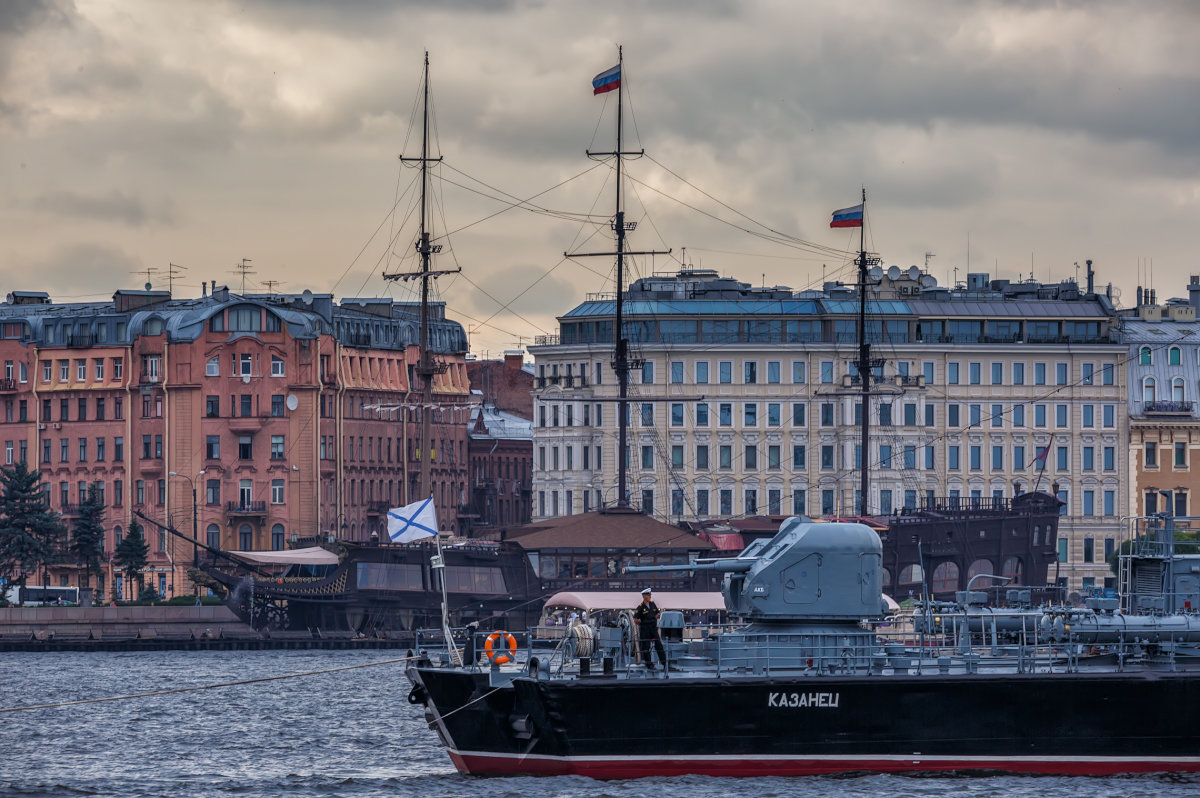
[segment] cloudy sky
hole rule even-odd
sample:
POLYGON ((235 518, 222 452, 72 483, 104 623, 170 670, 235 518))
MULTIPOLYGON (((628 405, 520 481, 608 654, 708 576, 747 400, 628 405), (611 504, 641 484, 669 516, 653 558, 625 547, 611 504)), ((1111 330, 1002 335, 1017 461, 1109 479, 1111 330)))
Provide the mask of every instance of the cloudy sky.
POLYGON ((677 268, 681 259, 749 282, 808 287, 842 275, 857 234, 828 228, 829 213, 868 192, 868 245, 889 265, 925 264, 943 285, 977 270, 1008 278, 1068 279, 1091 257, 1101 285, 1112 281, 1130 306, 1138 283, 1157 287, 1160 299, 1184 295, 1187 275, 1200 272, 1200 3, 1180 2, 685 1, 643 2, 487 2, 4 0, 0 4, 0 271, 4 289, 46 290, 58 301, 102 299, 119 287, 166 286, 174 263, 176 296, 199 296, 201 280, 242 287, 234 266, 249 258, 246 289, 411 298, 411 284, 384 281, 380 273, 412 270, 415 171, 397 157, 419 155, 419 130, 413 127, 423 51, 430 52, 437 155, 433 230, 444 245, 435 268, 463 270, 438 281, 438 294, 470 332, 473 352, 492 355, 556 330, 555 318, 591 293, 612 289, 609 258, 564 259, 564 251, 607 251, 614 172, 584 152, 613 148, 615 94, 593 97, 590 78, 615 63, 617 43, 625 46, 626 149, 645 149, 647 157, 627 163, 632 248, 673 253, 636 259, 634 275, 677 268))

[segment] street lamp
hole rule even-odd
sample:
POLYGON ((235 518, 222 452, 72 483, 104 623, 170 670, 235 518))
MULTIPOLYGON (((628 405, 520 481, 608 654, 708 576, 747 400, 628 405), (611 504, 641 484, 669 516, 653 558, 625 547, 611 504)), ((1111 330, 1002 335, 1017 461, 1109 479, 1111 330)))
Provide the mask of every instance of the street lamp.
MULTIPOLYGON (((193 478, 179 472, 171 471, 168 476, 180 477, 187 480, 191 489, 192 497, 193 545, 193 568, 198 568, 198 534, 197 529, 198 525, 197 508, 197 490, 193 478)), ((202 470, 197 473, 197 478, 204 475, 206 471, 202 470)))

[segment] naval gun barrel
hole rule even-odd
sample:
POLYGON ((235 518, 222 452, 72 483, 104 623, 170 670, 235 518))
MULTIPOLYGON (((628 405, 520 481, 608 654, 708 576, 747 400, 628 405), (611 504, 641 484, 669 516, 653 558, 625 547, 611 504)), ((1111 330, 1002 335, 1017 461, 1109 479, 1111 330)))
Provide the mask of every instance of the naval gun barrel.
POLYGON ((748 572, 756 561, 752 559, 728 558, 709 560, 699 560, 694 563, 645 566, 626 566, 625 573, 664 573, 690 571, 714 571, 728 573, 748 572))

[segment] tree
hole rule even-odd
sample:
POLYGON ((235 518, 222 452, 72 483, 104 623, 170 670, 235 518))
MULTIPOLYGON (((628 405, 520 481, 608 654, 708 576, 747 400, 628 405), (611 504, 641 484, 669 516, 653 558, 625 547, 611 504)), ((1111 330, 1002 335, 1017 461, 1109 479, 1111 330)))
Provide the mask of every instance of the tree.
POLYGON ((49 508, 48 498, 39 473, 30 471, 22 461, 0 470, 0 574, 13 581, 24 584, 28 575, 42 568, 44 581, 48 581, 47 566, 59 557, 61 542, 65 530, 59 514, 49 508))
POLYGON ((73 527, 69 548, 77 564, 85 568, 87 584, 91 586, 91 574, 93 569, 99 571, 103 545, 104 525, 104 506, 99 496, 99 490, 96 482, 88 486, 87 499, 79 505, 77 518, 73 527))
POLYGON ((141 525, 135 520, 131 520, 125 536, 117 547, 115 553, 115 561, 117 565, 125 574, 130 582, 136 581, 139 592, 135 595, 140 595, 143 586, 141 572, 147 567, 149 547, 145 540, 141 525))

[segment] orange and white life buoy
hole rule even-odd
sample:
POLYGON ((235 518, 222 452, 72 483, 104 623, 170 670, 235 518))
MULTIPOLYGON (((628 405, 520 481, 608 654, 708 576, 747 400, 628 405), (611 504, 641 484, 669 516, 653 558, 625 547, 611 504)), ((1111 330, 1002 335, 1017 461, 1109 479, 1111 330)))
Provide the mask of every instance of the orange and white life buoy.
POLYGON ((484 645, 484 650, 487 657, 494 664, 501 665, 512 661, 516 659, 517 641, 511 633, 502 630, 491 633, 486 639, 484 645))

